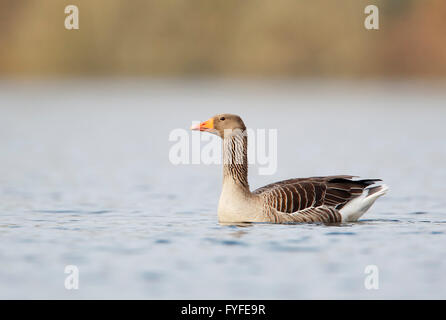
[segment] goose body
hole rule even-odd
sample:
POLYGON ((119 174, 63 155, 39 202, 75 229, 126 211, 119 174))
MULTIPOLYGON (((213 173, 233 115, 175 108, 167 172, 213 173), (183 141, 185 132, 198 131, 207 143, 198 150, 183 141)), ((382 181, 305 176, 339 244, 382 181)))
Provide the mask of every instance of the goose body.
POLYGON ((239 116, 230 114, 220 114, 190 129, 204 131, 219 135, 222 139, 223 171, 223 184, 218 206, 218 215, 219 221, 228 223, 247 222, 292 223, 294 222, 307 223, 315 222, 334 223, 356 221, 371 207, 377 198, 385 194, 388 189, 385 185, 374 185, 381 179, 357 179, 353 176, 344 175, 290 179, 270 184, 251 192, 248 183, 247 139, 245 125, 239 116))

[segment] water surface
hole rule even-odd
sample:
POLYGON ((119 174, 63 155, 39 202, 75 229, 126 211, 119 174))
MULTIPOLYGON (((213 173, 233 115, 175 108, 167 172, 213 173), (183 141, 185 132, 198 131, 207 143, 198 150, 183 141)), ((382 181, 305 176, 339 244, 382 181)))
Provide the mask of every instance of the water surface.
POLYGON ((446 298, 446 211, 446 168, 445 90, 426 85, 374 84, 361 85, 302 82, 278 83, 117 81, 113 82, 77 81, 40 83, 1 83, 0 130, 0 298, 61 298, 212 299, 415 298, 446 298), (384 179, 391 189, 389 194, 379 200, 360 222, 334 226, 318 225, 281 225, 259 224, 236 226, 218 224, 216 211, 221 182, 221 168, 217 165, 172 165, 169 161, 169 133, 176 128, 188 128, 193 120, 203 120, 222 112, 239 113, 250 128, 278 129, 278 171, 272 176, 259 176, 256 164, 250 167, 250 182, 252 189, 285 178, 335 174, 350 174, 384 179), (65 290, 65 265, 79 266, 79 290, 65 290), (366 290, 364 268, 375 264, 379 270, 379 290, 366 290))

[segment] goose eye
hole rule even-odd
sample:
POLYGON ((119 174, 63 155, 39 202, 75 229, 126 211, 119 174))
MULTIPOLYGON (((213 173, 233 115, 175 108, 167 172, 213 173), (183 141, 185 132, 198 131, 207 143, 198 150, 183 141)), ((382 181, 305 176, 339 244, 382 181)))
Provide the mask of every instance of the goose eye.
POLYGON ((225 117, 221 117, 220 120, 223 121, 225 120, 225 117))

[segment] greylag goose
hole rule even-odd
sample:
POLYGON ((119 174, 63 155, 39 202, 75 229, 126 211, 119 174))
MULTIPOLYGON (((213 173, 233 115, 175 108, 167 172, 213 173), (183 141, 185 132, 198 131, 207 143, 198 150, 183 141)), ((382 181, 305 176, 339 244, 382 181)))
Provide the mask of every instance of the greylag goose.
POLYGON ((381 179, 367 179, 357 180, 355 176, 344 175, 290 179, 270 184, 251 192, 248 183, 247 137, 245 124, 239 116, 231 114, 219 114, 206 121, 191 127, 191 130, 198 130, 218 135, 222 138, 223 176, 223 184, 218 206, 218 217, 220 222, 229 223, 252 222, 287 223, 310 223, 314 222, 333 223, 356 221, 370 208, 377 198, 385 194, 388 189, 386 185, 373 185, 381 179))

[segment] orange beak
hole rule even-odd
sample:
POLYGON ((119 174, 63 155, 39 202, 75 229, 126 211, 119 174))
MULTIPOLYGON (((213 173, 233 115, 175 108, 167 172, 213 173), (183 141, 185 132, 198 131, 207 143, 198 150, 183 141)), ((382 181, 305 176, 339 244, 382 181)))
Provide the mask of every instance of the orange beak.
POLYGON ((195 125, 190 128, 192 130, 206 131, 210 131, 214 129, 214 123, 213 125, 214 119, 212 118, 208 120, 199 124, 195 125))

